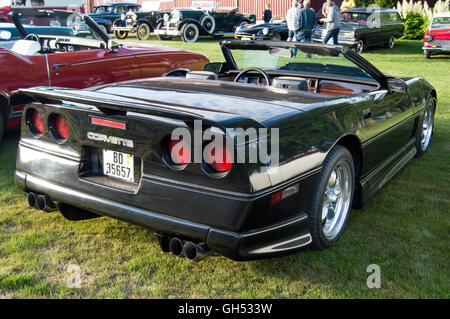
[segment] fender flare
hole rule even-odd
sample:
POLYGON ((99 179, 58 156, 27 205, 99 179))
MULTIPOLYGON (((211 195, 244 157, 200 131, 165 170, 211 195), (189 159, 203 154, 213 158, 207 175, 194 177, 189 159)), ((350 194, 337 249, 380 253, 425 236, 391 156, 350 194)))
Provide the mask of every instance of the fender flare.
POLYGON ((194 24, 198 27, 200 36, 204 35, 208 35, 213 36, 214 34, 209 33, 197 20, 190 18, 189 18, 181 21, 178 27, 178 30, 181 31, 184 25, 189 24, 194 24))
POLYGON ((146 19, 145 18, 141 18, 136 21, 136 28, 141 24, 145 23, 146 24, 149 26, 150 30, 150 32, 154 32, 154 28, 152 24, 146 19))

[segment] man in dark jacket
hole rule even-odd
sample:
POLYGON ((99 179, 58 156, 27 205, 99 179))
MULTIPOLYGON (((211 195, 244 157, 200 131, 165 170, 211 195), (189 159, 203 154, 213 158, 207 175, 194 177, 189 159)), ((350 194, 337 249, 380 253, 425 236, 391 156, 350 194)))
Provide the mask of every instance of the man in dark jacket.
MULTIPOLYGON (((310 0, 304 0, 303 5, 304 6, 300 11, 300 19, 298 37, 298 41, 310 43, 312 36, 312 30, 316 22, 316 18, 315 13, 310 7, 310 0)), ((308 54, 307 57, 310 58, 310 54, 308 54)))
POLYGON ((270 23, 270 22, 272 19, 272 14, 271 7, 270 3, 267 3, 266 6, 265 10, 263 14, 263 17, 264 23, 270 23))

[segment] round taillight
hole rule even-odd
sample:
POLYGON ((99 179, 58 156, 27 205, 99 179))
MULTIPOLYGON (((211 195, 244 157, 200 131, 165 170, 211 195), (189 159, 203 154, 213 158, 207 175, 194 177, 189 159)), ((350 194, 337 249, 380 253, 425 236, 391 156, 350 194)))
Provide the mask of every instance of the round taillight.
POLYGON ((55 130, 59 138, 60 139, 65 140, 68 138, 69 134, 69 130, 67 124, 65 120, 62 116, 58 115, 57 115, 55 119, 55 130))
POLYGON ((176 165, 186 165, 190 163, 191 159, 191 152, 190 147, 186 141, 182 140, 170 140, 168 147, 169 155, 172 162, 176 165))
POLYGON ((231 168, 232 164, 232 157, 230 152, 225 146, 221 147, 217 146, 212 148, 210 152, 207 152, 205 160, 212 169, 217 172, 222 173, 228 172, 231 168))
POLYGON ((425 36, 425 40, 429 42, 433 40, 433 34, 430 32, 431 33, 425 36))
POLYGON ((34 110, 32 116, 32 124, 34 129, 38 134, 42 134, 43 133, 45 128, 43 119, 40 113, 36 110, 34 110))

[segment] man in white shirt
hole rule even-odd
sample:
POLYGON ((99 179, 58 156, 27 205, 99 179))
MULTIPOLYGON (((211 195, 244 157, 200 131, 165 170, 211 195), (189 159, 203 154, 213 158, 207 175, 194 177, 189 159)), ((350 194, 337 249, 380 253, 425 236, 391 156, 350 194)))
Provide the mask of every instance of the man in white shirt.
POLYGON ((297 41, 297 34, 299 30, 300 24, 300 9, 298 6, 298 2, 299 1, 295 0, 292 3, 292 7, 288 10, 286 16, 286 20, 289 31, 288 41, 297 41))

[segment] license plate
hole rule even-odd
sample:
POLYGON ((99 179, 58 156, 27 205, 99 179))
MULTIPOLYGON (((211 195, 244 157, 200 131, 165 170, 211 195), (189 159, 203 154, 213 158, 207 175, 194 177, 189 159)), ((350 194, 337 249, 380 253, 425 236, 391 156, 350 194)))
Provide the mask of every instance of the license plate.
POLYGON ((248 37, 242 37, 242 40, 245 41, 249 41, 252 39, 248 37))
POLYGON ((443 50, 448 51, 450 51, 450 46, 443 46, 443 48, 442 46, 443 50))
POLYGON ((128 154, 124 153, 107 150, 103 150, 103 171, 105 175, 113 177, 130 182, 134 182, 134 159, 133 155, 128 154))

